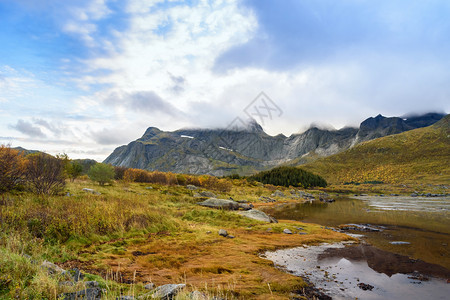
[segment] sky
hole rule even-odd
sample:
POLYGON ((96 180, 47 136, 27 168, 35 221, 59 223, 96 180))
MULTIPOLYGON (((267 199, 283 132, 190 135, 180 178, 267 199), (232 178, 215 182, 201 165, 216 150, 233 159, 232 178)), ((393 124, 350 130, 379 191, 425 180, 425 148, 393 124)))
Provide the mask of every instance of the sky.
POLYGON ((282 133, 288 136, 306 130, 312 123, 334 128, 357 125, 366 118, 380 114, 387 116, 401 116, 426 112, 450 112, 450 0, 382 0, 378 1, 362 0, 191 0, 187 1, 167 0, 0 0, 0 143, 56 154, 65 152, 71 158, 90 158, 102 161, 117 147, 137 139, 151 126, 166 130, 185 128, 226 128, 236 120, 246 121, 251 116, 271 135, 282 133))

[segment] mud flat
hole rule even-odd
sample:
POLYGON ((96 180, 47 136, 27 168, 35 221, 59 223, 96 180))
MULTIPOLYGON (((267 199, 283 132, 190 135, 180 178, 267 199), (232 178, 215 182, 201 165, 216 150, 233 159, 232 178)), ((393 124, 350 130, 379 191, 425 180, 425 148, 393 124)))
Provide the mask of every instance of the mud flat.
POLYGON ((442 266, 428 263, 401 255, 385 251, 363 243, 354 245, 346 243, 338 243, 334 244, 324 244, 317 246, 301 247, 264 253, 264 257, 274 262, 279 267, 290 273, 304 278, 313 284, 318 290, 336 299, 447 299, 450 292, 450 283, 446 283, 450 275, 450 271, 442 266))

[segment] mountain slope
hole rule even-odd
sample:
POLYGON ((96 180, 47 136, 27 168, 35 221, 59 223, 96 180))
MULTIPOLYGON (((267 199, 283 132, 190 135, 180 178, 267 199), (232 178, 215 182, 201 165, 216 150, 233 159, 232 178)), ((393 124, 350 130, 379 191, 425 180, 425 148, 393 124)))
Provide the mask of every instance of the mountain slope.
POLYGON ((121 166, 151 170, 170 171, 180 173, 223 175, 232 173, 247 174, 266 169, 282 164, 297 164, 320 157, 334 154, 350 148, 357 143, 377 137, 412 129, 434 121, 444 116, 439 114, 429 114, 415 118, 412 125, 407 123, 409 119, 395 118, 387 118, 380 115, 374 118, 370 118, 363 122, 359 128, 345 128, 338 130, 324 130, 314 127, 300 134, 294 134, 289 137, 283 135, 271 136, 266 134, 258 123, 252 121, 244 127, 232 130, 228 129, 184 129, 171 132, 165 132, 153 127, 148 128, 141 138, 125 146, 118 147, 104 162, 117 166, 121 166))
POLYGON ((379 181, 390 183, 412 181, 419 181, 449 184, 450 180, 450 115, 447 115, 434 125, 380 138, 359 144, 348 150, 328 157, 322 158, 301 167, 325 177, 328 181, 333 183, 379 181))

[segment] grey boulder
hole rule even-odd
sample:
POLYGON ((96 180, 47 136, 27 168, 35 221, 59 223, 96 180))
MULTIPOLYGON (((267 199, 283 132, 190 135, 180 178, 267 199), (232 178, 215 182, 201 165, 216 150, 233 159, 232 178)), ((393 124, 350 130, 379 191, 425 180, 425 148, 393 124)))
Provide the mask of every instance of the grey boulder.
POLYGON ((239 212, 237 213, 245 217, 252 219, 269 223, 278 223, 278 222, 275 218, 271 217, 265 213, 261 211, 254 209, 250 209, 250 210, 239 212))
POLYGON ((238 210, 242 209, 243 210, 247 210, 251 209, 252 205, 250 204, 243 203, 239 203, 233 200, 221 199, 214 198, 210 198, 206 200, 201 202, 196 203, 199 205, 211 208, 221 209, 232 210, 238 210))
POLYGON ((171 299, 176 296, 176 294, 186 286, 185 284, 165 284, 167 285, 160 286, 155 289, 153 293, 152 298, 163 299, 161 300, 171 299))
POLYGON ((220 235, 224 237, 227 237, 228 236, 228 232, 225 230, 224 229, 220 229, 218 233, 220 235))

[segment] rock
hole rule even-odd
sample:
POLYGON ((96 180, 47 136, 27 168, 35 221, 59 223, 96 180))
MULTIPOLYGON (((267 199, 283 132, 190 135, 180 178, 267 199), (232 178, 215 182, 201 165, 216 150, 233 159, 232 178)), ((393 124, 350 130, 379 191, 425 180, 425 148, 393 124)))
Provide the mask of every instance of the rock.
POLYGON ((198 194, 202 197, 216 198, 217 196, 213 193, 209 191, 202 191, 198 194))
POLYGON ((269 216, 263 212, 255 209, 250 209, 250 210, 239 212, 237 213, 245 217, 252 219, 269 223, 277 223, 279 222, 275 219, 269 216))
POLYGON ((61 281, 63 282, 59 282, 58 285, 61 286, 74 286, 75 284, 74 282, 70 281, 61 281))
POLYGON ((232 239, 236 237, 232 235, 227 235, 226 237, 232 239))
POLYGON ((201 292, 198 291, 194 291, 189 294, 189 299, 196 300, 209 300, 208 296, 201 292))
POLYGON ((224 237, 228 236, 228 234, 226 230, 222 229, 220 229, 218 233, 220 235, 224 237))
POLYGON ((150 190, 154 188, 150 186, 149 186, 144 189, 150 190))
POLYGON ((87 188, 83 188, 82 191, 93 194, 97 195, 101 195, 102 194, 92 189, 87 188))
POLYGON ((360 224, 345 224, 347 225, 342 225, 338 227, 342 230, 350 230, 368 232, 379 232, 383 231, 382 229, 372 226, 360 224))
POLYGON ((83 279, 84 277, 84 275, 78 268, 74 268, 70 270, 64 272, 65 275, 70 275, 68 276, 72 277, 73 281, 77 282, 83 279))
POLYGON ((155 288, 155 284, 153 283, 149 283, 145 285, 144 288, 148 290, 151 290, 155 288))
POLYGON ((292 231, 286 228, 286 229, 283 230, 283 233, 288 234, 292 234, 292 231))
POLYGON ((410 244, 410 242, 400 241, 394 241, 390 242, 390 244, 395 245, 406 245, 410 244))
POLYGON ((375 287, 369 284, 362 283, 358 283, 357 286, 361 289, 365 291, 369 290, 370 291, 375 287))
POLYGON ((186 185, 186 188, 189 190, 196 190, 199 188, 197 186, 193 185, 186 185))
POLYGON ((278 190, 277 190, 270 196, 275 197, 286 197, 284 193, 278 190))
POLYGON ((44 260, 41 265, 41 267, 45 268, 48 270, 49 274, 62 274, 66 272, 66 271, 55 264, 50 262, 46 260, 44 260))
POLYGON ((68 300, 76 300, 80 299, 87 300, 94 300, 101 299, 102 294, 102 290, 100 288, 96 287, 94 288, 90 288, 70 293, 65 293, 62 295, 57 299, 63 298, 61 299, 68 300))
POLYGON ((160 286, 155 289, 152 298, 157 298, 162 300, 171 299, 182 289, 187 285, 184 284, 165 284, 167 285, 160 286))
POLYGON ((224 199, 210 198, 204 201, 196 203, 202 206, 219 209, 236 210, 242 209, 244 210, 248 210, 252 208, 249 204, 241 203, 236 202, 236 201, 224 199))
POLYGON ((409 279, 412 279, 420 281, 428 281, 429 279, 428 277, 424 276, 425 275, 419 273, 418 271, 414 271, 411 275, 412 276, 408 276, 409 279))
POLYGON ((264 196, 262 196, 258 199, 263 202, 270 203, 276 202, 276 200, 272 198, 264 196))
POLYGON ((89 288, 98 287, 99 285, 100 284, 96 281, 87 281, 83 282, 86 287, 89 288))

